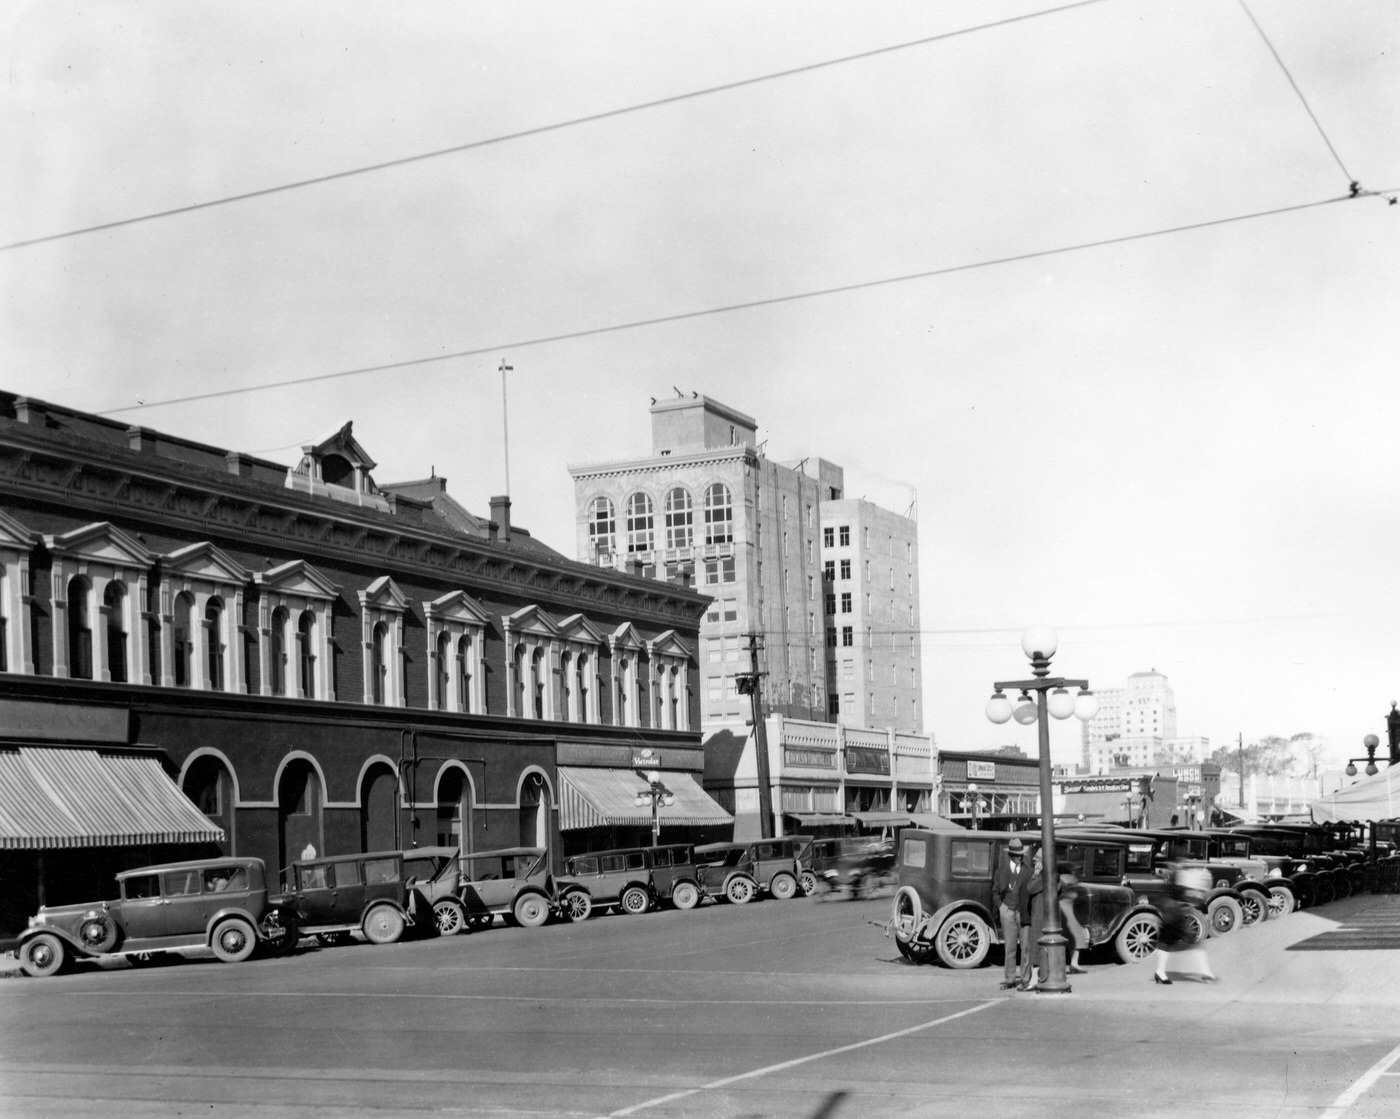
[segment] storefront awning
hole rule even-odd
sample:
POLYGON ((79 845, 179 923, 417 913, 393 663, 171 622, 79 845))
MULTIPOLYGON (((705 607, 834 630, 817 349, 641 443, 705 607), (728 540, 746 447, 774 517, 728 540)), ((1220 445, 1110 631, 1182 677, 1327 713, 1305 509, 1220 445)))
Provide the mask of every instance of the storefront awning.
POLYGON ((960 831, 967 830, 955 822, 933 813, 923 813, 888 811, 856 812, 851 814, 865 826, 913 826, 931 830, 950 830, 960 831))
MULTIPOLYGON (((560 830, 613 826, 651 826, 652 809, 636 805, 636 794, 650 791, 648 783, 631 770, 611 768, 560 767, 560 830)), ((659 809, 658 816, 664 826, 701 826, 727 824, 733 820, 687 773, 662 771, 661 780, 675 801, 659 809)))
POLYGON ((102 752, 93 748, 20 746, 0 748, 0 849, 40 849, 220 842, 225 836, 174 784, 156 757, 102 752))
POLYGON ((792 819, 804 827, 831 826, 853 826, 855 821, 852 816, 841 814, 819 813, 789 813, 783 814, 788 818, 792 819))

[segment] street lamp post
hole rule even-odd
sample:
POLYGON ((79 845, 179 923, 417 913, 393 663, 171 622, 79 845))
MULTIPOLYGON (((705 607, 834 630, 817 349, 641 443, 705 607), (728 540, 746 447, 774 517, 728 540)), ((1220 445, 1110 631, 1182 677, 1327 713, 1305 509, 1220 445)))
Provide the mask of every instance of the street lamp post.
POLYGON ((659 845, 660 826, 659 819, 659 808, 668 807, 674 803, 674 796, 661 780, 660 771, 651 770, 637 772, 648 784, 649 788, 635 794, 635 804, 639 807, 650 807, 652 816, 652 846, 659 845))
POLYGON ((996 682, 985 712, 990 721, 1000 725, 1014 717, 1022 726, 1038 721, 1043 890, 1045 913, 1043 932, 1039 942, 1045 960, 1046 977, 1036 990, 1046 993, 1068 993, 1071 989, 1066 977, 1066 941, 1062 932, 1058 899, 1058 871, 1055 844, 1053 800, 1048 716, 1063 720, 1072 715, 1087 723, 1098 711, 1098 701, 1089 690, 1088 681, 1049 676, 1050 661, 1059 644, 1053 629, 1035 626, 1022 635, 1022 649, 1031 662, 1033 679, 996 682), (1004 693, 1009 690, 1021 693, 1014 706, 1004 693), (1067 689, 1077 688, 1079 693, 1073 697, 1067 689))
MULTIPOLYGON (((1375 755, 1379 745, 1379 738, 1374 734, 1366 734, 1363 739, 1363 746, 1367 752, 1366 760, 1367 764, 1364 771, 1367 776, 1375 776, 1378 772, 1378 768, 1375 762, 1375 755)), ((1358 757, 1349 760, 1344 772, 1349 777, 1357 777, 1358 771, 1355 763, 1364 759, 1358 757)))

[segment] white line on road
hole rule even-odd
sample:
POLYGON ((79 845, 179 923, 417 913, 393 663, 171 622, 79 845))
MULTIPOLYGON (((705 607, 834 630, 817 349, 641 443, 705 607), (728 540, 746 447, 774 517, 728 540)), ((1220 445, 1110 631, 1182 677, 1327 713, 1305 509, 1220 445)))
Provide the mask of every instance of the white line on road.
POLYGON ((1400 1046, 1397 1046, 1365 1073, 1335 1100, 1327 1111, 1320 1115, 1318 1119, 1340 1119, 1353 1104, 1374 1085, 1377 1080, 1400 1058, 1400 1046))
POLYGON ((701 1092, 719 1089, 741 1081, 755 1078, 840 1054, 879 1044, 912 1034, 973 1014, 997 1005, 1006 1000, 992 1000, 971 1008, 902 1030, 839 1047, 714 1081, 694 1088, 645 1101, 611 1113, 606 1119, 616 1119, 679 1100, 701 1092))

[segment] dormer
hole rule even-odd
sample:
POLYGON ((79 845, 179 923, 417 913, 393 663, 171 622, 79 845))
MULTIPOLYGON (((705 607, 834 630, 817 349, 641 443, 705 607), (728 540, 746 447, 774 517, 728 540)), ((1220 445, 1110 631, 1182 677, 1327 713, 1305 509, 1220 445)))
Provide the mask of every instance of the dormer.
POLYGON ((303 456, 298 465, 288 470, 286 484, 287 489, 388 512, 391 505, 374 482, 370 472, 376 465, 352 434, 352 422, 348 422, 323 441, 301 447, 303 456))

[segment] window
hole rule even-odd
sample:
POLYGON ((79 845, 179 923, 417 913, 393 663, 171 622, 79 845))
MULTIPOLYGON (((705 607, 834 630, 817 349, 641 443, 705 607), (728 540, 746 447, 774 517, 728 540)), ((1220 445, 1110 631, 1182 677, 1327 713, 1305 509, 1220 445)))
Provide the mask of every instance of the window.
POLYGON ((626 508, 628 549, 628 553, 648 552, 654 549, 654 522, 652 501, 648 495, 639 492, 631 495, 628 499, 626 508))
POLYGON ((842 547, 849 546, 850 542, 850 529, 848 525, 839 526, 839 542, 842 547))
POLYGON ((69 673, 72 678, 92 679, 92 639, 89 600, 90 586, 86 578, 79 576, 69 580, 67 601, 69 656, 69 673))
POLYGON ((598 496, 593 499, 589 511, 588 529, 590 543, 598 555, 605 555, 616 551, 616 517, 614 507, 610 499, 605 496, 598 496))
POLYGON ((831 548, 835 546, 835 531, 833 527, 823 527, 823 546, 826 548, 831 548))
POLYGON ((828 627, 826 631, 826 647, 833 648, 837 647, 836 629, 833 627, 828 627))
POLYGON ((813 576, 809 575, 806 577, 807 587, 807 599, 810 601, 814 600, 815 596, 815 580, 813 576))
MULTIPOLYGON (((304 560, 295 560, 253 577, 260 590, 258 608, 262 673, 260 689, 264 695, 286 695, 309 699, 335 700, 330 641, 332 604, 339 596, 339 588, 304 560)), ((398 635, 393 622, 394 602, 383 593, 387 575, 359 594, 362 610, 361 642, 363 673, 363 701, 369 703, 372 621, 381 621, 390 626, 396 649, 398 635)))
MULTIPOLYGON (((127 645, 128 637, 126 619, 128 597, 124 583, 113 581, 108 583, 104 593, 104 607, 106 615, 107 660, 110 679, 114 682, 128 682, 127 656, 127 645)), ((3 655, 3 642, 0 642, 0 655, 3 655)))
POLYGON ((451 677, 450 670, 453 660, 451 646, 451 633, 443 632, 438 637, 433 677, 433 687, 431 699, 432 705, 436 710, 448 710, 451 677))
POLYGON ((191 629, 191 613, 193 605, 193 598, 184 592, 175 598, 173 618, 173 655, 174 683, 176 687, 191 687, 191 678, 193 643, 191 629))
POLYGON ((382 705, 386 703, 388 676, 388 627, 382 622, 375 625, 372 632, 371 665, 371 702, 376 705, 382 705))
POLYGON ((455 670, 457 701, 457 711, 463 713, 471 712, 474 708, 472 700, 472 687, 474 678, 475 648, 471 635, 462 635, 456 642, 455 670))
POLYGON ((736 561, 733 555, 716 559, 708 559, 704 561, 705 585, 715 585, 721 583, 733 583, 736 578, 736 561))
POLYGON ((224 610, 222 601, 215 596, 207 603, 205 611, 205 632, 207 659, 207 676, 209 688, 213 690, 225 690, 225 667, 226 645, 224 633, 224 610))
POLYGON ((851 592, 843 592, 841 595, 841 613, 846 614, 851 613, 853 608, 853 597, 851 592))
POLYGON ((841 643, 843 647, 851 647, 854 645, 853 634, 853 627, 849 626, 842 627, 841 636, 842 638, 841 643))
POLYGON ((706 491, 704 505, 705 533, 705 544, 710 545, 728 543, 733 541, 731 496, 728 487, 721 483, 713 483, 706 491))
POLYGON ((833 693, 828 700, 828 709, 829 715, 834 716, 839 715, 840 711, 839 697, 833 693))
POLYGON ((538 719, 545 719, 545 683, 546 677, 544 655, 544 650, 536 647, 531 658, 531 688, 534 717, 538 719))
POLYGON ((825 605, 827 614, 836 614, 836 595, 832 593, 825 596, 825 605))
POLYGON ((693 544, 693 515, 692 502, 688 492, 680 488, 674 488, 666 494, 665 507, 666 549, 689 549, 693 544))
POLYGON ((288 623, 288 611, 284 608, 279 608, 272 612, 269 636, 270 658, 268 685, 273 696, 285 696, 287 682, 286 631, 288 623))
POLYGON ((843 580, 848 580, 851 578, 852 568, 850 559, 842 559, 840 562, 840 578, 843 580))
POLYGON ((906 556, 907 562, 913 563, 913 549, 912 542, 906 542, 906 556))
POLYGON ((834 582, 836 569, 835 560, 826 560, 823 565, 823 579, 829 583, 834 582))

